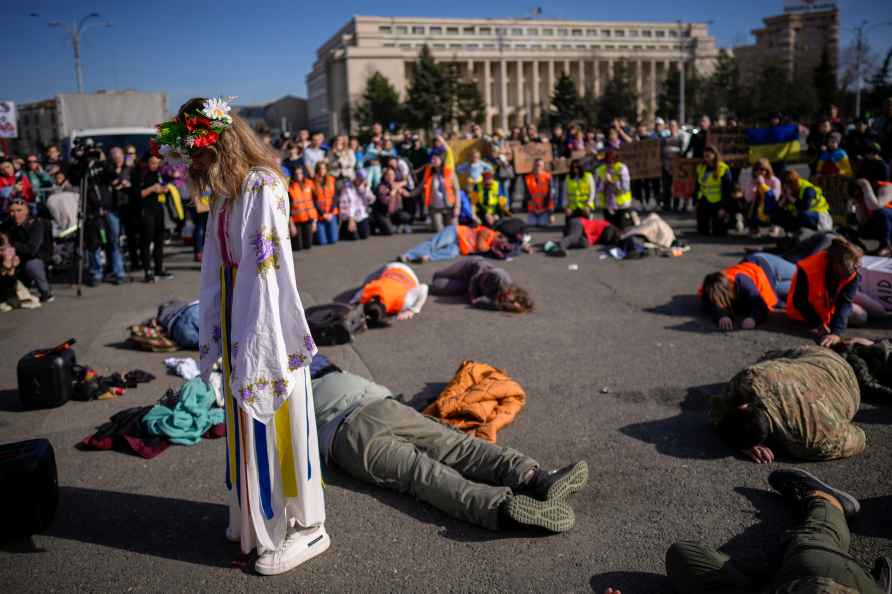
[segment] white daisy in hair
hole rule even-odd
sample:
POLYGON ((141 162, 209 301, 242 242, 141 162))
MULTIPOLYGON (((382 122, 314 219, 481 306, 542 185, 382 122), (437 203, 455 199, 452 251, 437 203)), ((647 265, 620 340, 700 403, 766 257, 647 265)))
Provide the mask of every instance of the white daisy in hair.
POLYGON ((231 123, 231 118, 229 114, 231 107, 230 103, 236 98, 233 97, 219 98, 211 98, 205 101, 203 112, 206 116, 212 120, 219 120, 227 123, 231 123))

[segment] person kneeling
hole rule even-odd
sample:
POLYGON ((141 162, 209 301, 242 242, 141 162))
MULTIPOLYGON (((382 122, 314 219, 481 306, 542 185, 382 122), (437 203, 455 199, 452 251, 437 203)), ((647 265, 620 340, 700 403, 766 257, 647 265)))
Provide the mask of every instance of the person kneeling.
POLYGON ((391 263, 366 278, 364 285, 350 302, 361 303, 368 323, 372 326, 380 326, 387 325, 388 316, 396 316, 399 321, 411 319, 420 312, 428 296, 428 285, 420 283, 412 268, 402 263, 391 263))
POLYGON ((554 533, 570 530, 575 524, 574 512, 566 500, 570 495, 583 489, 588 480, 588 467, 584 460, 550 473, 543 470, 537 461, 516 451, 465 434, 396 401, 389 389, 331 366, 327 373, 313 381, 314 404, 321 453, 324 464, 336 466, 357 480, 414 496, 453 517, 496 531, 518 526, 538 527, 554 533))

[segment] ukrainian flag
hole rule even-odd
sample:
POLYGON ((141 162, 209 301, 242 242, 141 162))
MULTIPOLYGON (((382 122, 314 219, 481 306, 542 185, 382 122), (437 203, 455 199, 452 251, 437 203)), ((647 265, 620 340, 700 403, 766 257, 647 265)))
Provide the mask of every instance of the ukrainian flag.
POLYGON ((760 128, 750 128, 746 130, 747 142, 749 146, 748 158, 752 165, 760 159, 765 158, 772 162, 783 161, 794 161, 798 159, 800 151, 799 129, 797 124, 788 124, 780 126, 760 128))

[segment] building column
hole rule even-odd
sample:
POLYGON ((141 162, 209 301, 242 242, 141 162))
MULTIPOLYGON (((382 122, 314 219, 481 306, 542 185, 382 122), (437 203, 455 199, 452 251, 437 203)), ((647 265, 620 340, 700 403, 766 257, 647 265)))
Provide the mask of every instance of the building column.
POLYGON ((636 60, 635 69, 635 86, 637 98, 636 105, 636 110, 639 116, 642 110, 643 102, 642 94, 643 80, 642 72, 644 64, 642 60, 636 60))
POLYGON ((547 96, 548 96, 549 100, 553 92, 556 80, 555 79, 555 62, 552 60, 548 60, 547 96))
POLYGON ((507 92, 508 88, 507 81, 507 65, 505 60, 501 59, 499 63, 500 73, 499 77, 500 93, 500 126, 504 131, 508 126, 508 111, 507 92))
POLYGON ((656 60, 650 60, 650 88, 649 109, 654 118, 656 115, 656 100, 657 92, 656 69, 656 60))
POLYGON ((570 64, 570 60, 564 60, 564 69, 563 71, 565 75, 570 76, 571 76, 570 64))
POLYGON ((593 92, 595 97, 599 97, 601 93, 600 74, 600 67, 599 69, 600 60, 596 58, 593 64, 593 92))
POLYGON ((484 80, 484 99, 486 106, 486 122, 485 129, 491 133, 491 115, 493 107, 492 89, 491 70, 491 61, 487 60, 483 60, 484 80))
POLYGON ((516 105, 518 116, 517 123, 519 126, 522 120, 520 116, 524 113, 529 113, 530 107, 527 103, 526 99, 525 88, 524 66, 524 62, 521 60, 516 61, 516 79, 515 84, 517 99, 516 105))
POLYGON ((585 71, 586 67, 586 60, 579 60, 579 92, 580 96, 585 96, 586 92, 586 75, 585 71))
POLYGON ((535 123, 541 116, 541 107, 540 85, 539 62, 535 60, 532 63, 532 82, 533 86, 532 97, 533 106, 532 104, 531 118, 535 123))
POLYGON ((474 76, 474 61, 472 60, 468 60, 467 63, 467 72, 468 80, 473 81, 475 77, 474 76))

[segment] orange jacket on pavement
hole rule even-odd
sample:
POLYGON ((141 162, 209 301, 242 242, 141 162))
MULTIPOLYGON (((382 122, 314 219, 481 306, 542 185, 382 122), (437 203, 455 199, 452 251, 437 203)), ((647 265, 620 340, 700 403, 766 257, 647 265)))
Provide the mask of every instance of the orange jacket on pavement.
POLYGON ((382 272, 380 276, 365 285, 359 302, 363 304, 370 302, 375 296, 379 298, 384 305, 388 314, 393 315, 400 313, 404 307, 405 299, 409 291, 419 286, 417 279, 400 266, 387 266, 382 272))

